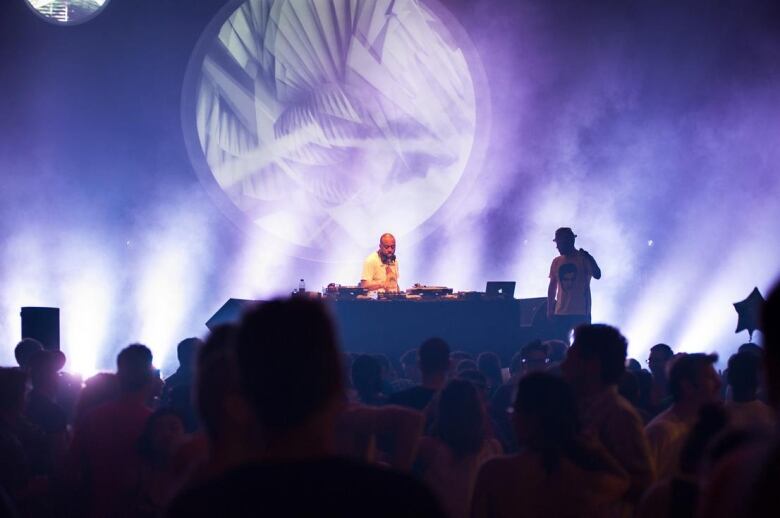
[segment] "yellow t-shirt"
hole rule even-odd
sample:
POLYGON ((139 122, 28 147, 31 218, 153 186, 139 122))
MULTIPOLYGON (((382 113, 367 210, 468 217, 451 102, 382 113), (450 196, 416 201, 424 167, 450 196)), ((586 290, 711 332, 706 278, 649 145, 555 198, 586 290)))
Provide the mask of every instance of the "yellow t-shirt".
POLYGON ((373 252, 365 260, 361 276, 361 280, 373 282, 384 282, 393 277, 397 284, 398 278, 398 262, 397 260, 390 264, 383 264, 378 252, 373 252))

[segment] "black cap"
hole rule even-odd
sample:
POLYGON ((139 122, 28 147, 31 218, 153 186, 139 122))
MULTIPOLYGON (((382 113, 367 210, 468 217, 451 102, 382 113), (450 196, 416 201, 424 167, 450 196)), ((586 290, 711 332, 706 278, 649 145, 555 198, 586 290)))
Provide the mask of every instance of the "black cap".
POLYGON ((553 241, 557 241, 560 239, 573 239, 577 237, 573 232, 571 228, 567 227, 560 227, 555 232, 555 237, 553 241))

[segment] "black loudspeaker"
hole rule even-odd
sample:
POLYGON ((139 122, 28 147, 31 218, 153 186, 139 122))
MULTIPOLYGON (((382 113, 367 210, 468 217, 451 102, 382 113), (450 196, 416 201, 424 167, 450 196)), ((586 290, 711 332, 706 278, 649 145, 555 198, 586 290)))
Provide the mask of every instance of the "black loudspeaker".
POLYGON ((22 338, 33 338, 41 342, 46 350, 60 350, 59 308, 37 307, 21 307, 22 333, 22 338))

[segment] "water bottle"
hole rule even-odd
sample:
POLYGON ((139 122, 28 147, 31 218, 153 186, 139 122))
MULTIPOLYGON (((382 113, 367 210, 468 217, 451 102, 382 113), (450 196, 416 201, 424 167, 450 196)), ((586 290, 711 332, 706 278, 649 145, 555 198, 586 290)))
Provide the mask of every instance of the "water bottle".
POLYGON ((306 289, 305 287, 305 283, 304 279, 300 279, 298 287, 298 292, 301 293, 305 293, 306 289))

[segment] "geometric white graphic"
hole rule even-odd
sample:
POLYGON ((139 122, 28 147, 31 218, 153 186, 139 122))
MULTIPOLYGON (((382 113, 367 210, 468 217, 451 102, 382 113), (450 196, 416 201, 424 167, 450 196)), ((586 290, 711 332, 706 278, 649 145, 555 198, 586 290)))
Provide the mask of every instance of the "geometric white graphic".
POLYGON ((474 85, 464 53, 443 21, 420 0, 249 0, 237 6, 207 45, 202 61, 195 62, 194 117, 199 145, 213 178, 234 205, 258 228, 291 245, 316 250, 332 247, 334 243, 373 244, 381 233, 391 229, 397 236, 411 232, 427 220, 446 202, 461 179, 474 146, 477 112, 474 85))
POLYGON ((46 20, 56 24, 67 25, 82 23, 97 15, 100 10, 108 3, 108 0, 26 0, 29 6, 46 20))

